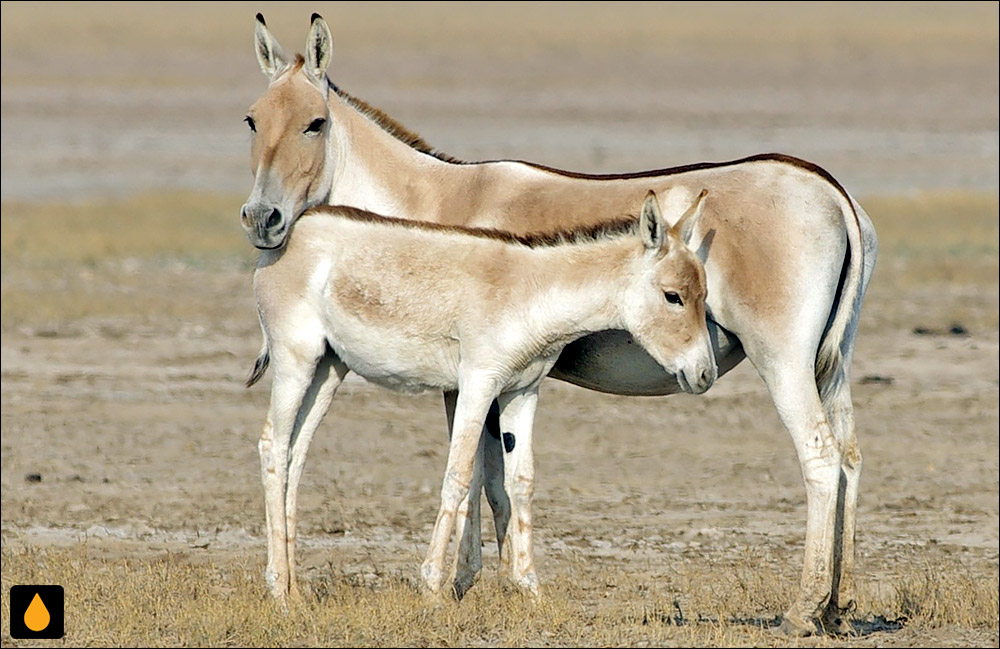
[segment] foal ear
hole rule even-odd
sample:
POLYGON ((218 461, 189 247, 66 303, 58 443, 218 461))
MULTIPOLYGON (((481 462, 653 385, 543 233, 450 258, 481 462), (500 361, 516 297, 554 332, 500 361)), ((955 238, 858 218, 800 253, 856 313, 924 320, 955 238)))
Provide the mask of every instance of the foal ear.
POLYGON ((281 48, 268 29, 261 13, 257 13, 255 28, 255 51, 261 70, 270 80, 276 73, 287 65, 287 58, 281 48))
POLYGON ((696 198, 694 202, 674 225, 673 230, 685 243, 689 243, 695 226, 703 210, 704 200, 708 193, 707 188, 704 188, 696 198))
POLYGON ((655 191, 650 190, 647 194, 641 210, 640 221, 641 236, 645 247, 649 250, 656 250, 665 249, 666 239, 666 225, 661 214, 655 191))
POLYGON ((321 81, 325 78, 331 61, 332 49, 332 36, 326 21, 317 13, 312 13, 311 24, 306 46, 306 71, 315 79, 321 81))

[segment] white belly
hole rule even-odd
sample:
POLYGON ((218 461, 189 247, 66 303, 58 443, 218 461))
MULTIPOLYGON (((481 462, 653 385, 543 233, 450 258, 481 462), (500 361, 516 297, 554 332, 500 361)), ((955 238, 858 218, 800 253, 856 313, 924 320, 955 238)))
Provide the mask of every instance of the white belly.
POLYGON ((416 393, 431 390, 454 390, 458 388, 460 349, 457 341, 445 338, 430 340, 417 340, 370 328, 356 331, 351 327, 342 326, 328 332, 328 342, 340 359, 354 372, 371 382, 399 392, 416 393))

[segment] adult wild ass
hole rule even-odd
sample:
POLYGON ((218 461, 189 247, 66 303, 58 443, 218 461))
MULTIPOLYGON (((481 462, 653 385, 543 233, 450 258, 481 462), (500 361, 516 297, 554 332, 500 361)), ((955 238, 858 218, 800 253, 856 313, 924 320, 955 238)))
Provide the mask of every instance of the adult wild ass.
MULTIPOLYGON (((520 161, 462 162, 436 151, 392 119, 337 87, 327 76, 333 39, 324 20, 314 13, 303 57, 287 58, 258 13, 254 44, 260 67, 269 80, 268 89, 250 108, 252 190, 240 216, 252 244, 265 250, 283 245, 297 216, 316 205, 339 204, 436 223, 493 228, 521 234, 589 227, 629 211, 637 193, 651 188, 667 199, 671 214, 706 187, 712 197, 686 235, 704 264, 711 291, 707 301, 709 325, 720 376, 748 357, 764 381, 797 452, 807 494, 805 554, 799 590, 783 618, 783 631, 805 635, 819 628, 835 631, 851 629, 843 615, 852 605, 856 500, 862 461, 856 438, 849 372, 862 301, 874 268, 878 246, 875 231, 864 210, 829 173, 814 164, 784 155, 768 154, 732 161, 614 175, 592 175, 569 172, 520 161)), ((612 330, 591 334, 566 346, 549 376, 600 391, 628 395, 667 395, 680 391, 679 380, 631 342, 627 332, 612 330)), ((534 575, 519 574, 509 559, 507 524, 513 514, 499 475, 503 449, 489 438, 485 444, 485 483, 501 546, 501 564, 518 584, 535 584, 534 575)), ((477 524, 464 542, 462 571, 480 570, 477 524)), ((478 499, 473 497, 469 515, 478 520, 478 499)), ((445 395, 450 419, 455 395, 445 395)), ((456 588, 472 579, 459 575, 456 588)))
MULTIPOLYGON (((461 531, 468 519, 457 512, 470 498, 475 458, 488 408, 498 400, 501 425, 518 439, 504 466, 506 484, 518 505, 515 524, 527 531, 511 540, 530 544, 513 550, 525 574, 532 574, 530 501, 533 488, 532 427, 539 386, 566 344, 582 336, 609 329, 627 330, 667 372, 679 377, 690 393, 705 392, 717 376, 704 310, 705 278, 701 261, 684 244, 676 228, 665 225, 652 192, 644 201, 638 226, 633 219, 547 237, 517 237, 495 231, 385 218, 351 207, 315 208, 296 221, 295 233, 282 248, 263 252, 253 278, 264 343, 249 385, 259 379, 270 362, 275 367, 270 406, 259 444, 269 543, 267 578, 276 596, 294 589, 296 498, 307 447, 349 369, 372 382, 404 392, 427 390, 457 391, 452 437, 436 523, 421 575, 430 592, 440 592, 445 577, 444 562, 453 524, 461 531)), ((688 220, 696 220, 704 192, 690 208, 688 220)))

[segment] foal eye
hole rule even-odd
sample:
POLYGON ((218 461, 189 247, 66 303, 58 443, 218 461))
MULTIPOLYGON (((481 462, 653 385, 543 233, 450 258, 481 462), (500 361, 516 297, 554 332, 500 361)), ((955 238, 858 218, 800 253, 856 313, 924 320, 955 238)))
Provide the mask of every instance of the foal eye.
POLYGON ((670 304, 678 305, 683 307, 683 302, 679 294, 673 291, 668 291, 664 293, 665 300, 670 304))
POLYGON ((311 122, 304 132, 306 134, 312 134, 319 133, 323 127, 326 122, 326 120, 322 118, 317 118, 311 122))
POLYGON ((248 125, 250 129, 252 132, 256 132, 256 127, 255 122, 252 117, 248 116, 246 116, 244 120, 248 125))

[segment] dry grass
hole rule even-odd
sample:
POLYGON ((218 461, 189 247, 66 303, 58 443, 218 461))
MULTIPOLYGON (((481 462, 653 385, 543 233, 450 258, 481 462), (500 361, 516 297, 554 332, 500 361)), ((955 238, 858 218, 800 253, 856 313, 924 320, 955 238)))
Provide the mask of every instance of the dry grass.
POLYGON ((895 586, 895 597, 887 603, 886 608, 898 611, 907 618, 931 627, 938 628, 954 625, 965 627, 981 627, 995 629, 1000 618, 1000 592, 998 588, 997 574, 993 574, 993 582, 976 578, 963 569, 941 571, 940 566, 927 565, 921 570, 903 576, 895 586))
MULTIPOLYGON (((545 599, 536 605, 485 577, 461 603, 427 601, 406 576, 381 573, 375 584, 363 584, 350 577, 330 572, 312 577, 310 594, 286 613, 265 595, 259 562, 236 557, 226 563, 194 562, 170 554, 154 560, 98 559, 84 546, 60 549, 3 549, 3 628, 8 630, 8 589, 13 584, 58 583, 66 589, 66 643, 77 646, 447 646, 782 646, 788 642, 771 631, 787 595, 788 577, 767 569, 766 558, 752 552, 727 564, 707 565, 655 579, 616 565, 562 560, 559 572, 547 585, 545 599)), ((964 577, 958 562, 924 571, 914 565, 899 565, 903 575, 891 583, 892 595, 855 612, 855 626, 864 633, 908 626, 934 628, 946 626, 993 632, 997 630, 997 578, 980 580, 964 577)), ((814 638, 803 642, 811 647, 840 643, 835 639, 814 638)), ((5 644, 24 644, 4 638, 5 644)))

